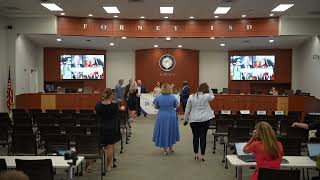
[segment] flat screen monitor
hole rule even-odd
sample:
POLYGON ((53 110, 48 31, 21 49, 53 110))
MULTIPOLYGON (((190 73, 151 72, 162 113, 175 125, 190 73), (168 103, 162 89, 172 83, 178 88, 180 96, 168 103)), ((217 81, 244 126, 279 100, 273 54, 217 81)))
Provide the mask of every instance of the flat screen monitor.
POLYGON ((256 55, 254 56, 230 56, 229 62, 230 72, 230 79, 233 80, 256 80, 269 81, 274 80, 275 59, 275 55, 256 55))
POLYGON ((104 60, 105 56, 103 55, 61 55, 60 60, 60 73, 61 79, 68 80, 81 80, 100 79, 104 79, 104 60))

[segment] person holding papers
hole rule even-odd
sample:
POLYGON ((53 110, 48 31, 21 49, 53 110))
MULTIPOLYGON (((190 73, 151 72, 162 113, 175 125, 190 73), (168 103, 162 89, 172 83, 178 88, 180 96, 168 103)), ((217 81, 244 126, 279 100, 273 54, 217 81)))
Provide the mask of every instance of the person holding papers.
POLYGON ((243 150, 246 153, 253 153, 256 157, 256 162, 257 166, 255 171, 251 177, 251 180, 258 180, 258 176, 259 168, 280 169, 281 160, 284 153, 282 144, 278 141, 275 133, 270 125, 266 122, 259 122, 255 127, 255 129, 251 138, 244 147, 243 150))

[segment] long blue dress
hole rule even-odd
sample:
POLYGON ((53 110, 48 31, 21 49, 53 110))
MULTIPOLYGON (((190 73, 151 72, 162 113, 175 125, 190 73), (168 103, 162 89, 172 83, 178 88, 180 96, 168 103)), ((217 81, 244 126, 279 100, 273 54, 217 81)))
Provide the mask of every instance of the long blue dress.
POLYGON ((178 106, 178 102, 176 97, 175 96, 171 94, 165 95, 161 94, 155 98, 154 103, 155 107, 159 109, 156 119, 153 135, 153 141, 157 147, 164 148, 168 148, 170 147, 178 141, 180 140, 179 129, 178 123, 177 114, 175 110, 178 106))

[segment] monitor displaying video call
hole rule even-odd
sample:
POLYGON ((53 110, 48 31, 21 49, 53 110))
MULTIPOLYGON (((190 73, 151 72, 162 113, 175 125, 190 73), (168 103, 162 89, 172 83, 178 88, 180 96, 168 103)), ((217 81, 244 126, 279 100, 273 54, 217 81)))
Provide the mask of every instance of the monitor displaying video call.
POLYGON ((71 79, 72 80, 77 80, 104 79, 104 60, 105 56, 103 55, 61 55, 60 60, 60 73, 61 79, 67 80, 71 79))
POLYGON ((258 80, 267 81, 274 80, 275 59, 275 55, 257 55, 255 56, 231 56, 229 61, 230 71, 230 79, 233 80, 258 80))

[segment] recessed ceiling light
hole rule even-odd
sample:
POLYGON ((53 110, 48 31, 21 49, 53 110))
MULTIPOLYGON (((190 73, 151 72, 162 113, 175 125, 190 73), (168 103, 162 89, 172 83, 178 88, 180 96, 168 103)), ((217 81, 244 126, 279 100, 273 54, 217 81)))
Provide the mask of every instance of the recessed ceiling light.
POLYGON ((219 45, 223 47, 227 45, 223 43, 219 45))
POLYGON ((219 18, 219 16, 214 16, 215 18, 219 18))
POLYGON ((178 45, 178 48, 182 48, 182 45, 178 45))
POLYGON ((64 16, 65 14, 66 13, 62 12, 61 15, 64 16))
POLYGON ((210 37, 210 39, 215 39, 215 37, 210 37))
POLYGON ((158 45, 154 45, 154 48, 158 48, 158 45))
POLYGON ((59 42, 61 42, 63 40, 60 38, 55 39, 59 42))
POLYGON ((168 19, 168 16, 165 16, 164 19, 168 19))
POLYGON ((139 18, 143 19, 146 17, 142 16, 139 18))
POLYGON ((217 7, 217 8, 214 12, 214 14, 227 14, 228 12, 231 8, 232 7, 217 7))
POLYGON ((116 14, 120 13, 119 9, 115 6, 111 6, 107 7, 103 7, 106 12, 110 14, 116 14))
POLYGON ((116 45, 115 44, 111 42, 109 45, 112 46, 116 45))
POLYGON ((115 18, 118 18, 118 16, 116 15, 112 16, 115 18))
POLYGON ((193 19, 194 19, 194 16, 191 16, 188 18, 193 19))
POLYGON ((175 7, 160 7, 160 13, 163 14, 173 14, 174 8, 175 7))
POLYGON ((90 17, 94 16, 92 14, 88 14, 89 18, 90 17))
POLYGON ((123 39, 127 39, 127 37, 120 37, 123 39))
POLYGON ((281 4, 279 5, 271 11, 275 12, 281 12, 285 11, 291 7, 295 5, 293 4, 281 4))
POLYGON ((240 16, 243 18, 245 18, 247 16, 244 14, 240 16))
POLYGON ((273 14, 268 15, 271 16, 271 17, 275 15, 273 14))
POLYGON ((40 4, 51 11, 63 11, 63 9, 59 7, 59 6, 54 3, 42 3, 40 4))
POLYGON ((274 41, 275 40, 271 39, 270 38, 269 43, 273 43, 274 41))
POLYGON ((168 41, 172 39, 170 37, 166 37, 167 42, 168 41))

